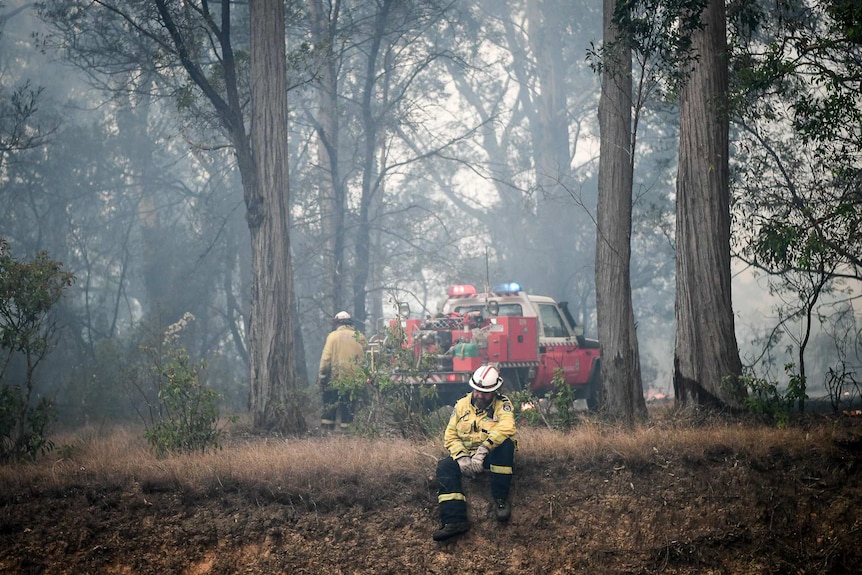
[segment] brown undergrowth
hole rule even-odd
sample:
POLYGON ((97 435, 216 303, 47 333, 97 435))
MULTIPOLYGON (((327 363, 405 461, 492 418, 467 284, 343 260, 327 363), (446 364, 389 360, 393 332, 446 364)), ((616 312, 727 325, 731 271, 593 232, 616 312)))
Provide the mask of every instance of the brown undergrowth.
POLYGON ((635 431, 624 431, 587 419, 568 433, 536 428, 522 429, 512 496, 513 514, 510 524, 500 525, 490 515, 487 477, 465 483, 472 530, 457 540, 439 544, 429 538, 437 525, 434 465, 444 453, 438 439, 364 438, 315 435, 300 439, 252 436, 239 428, 231 430, 221 451, 157 459, 136 430, 123 428, 104 433, 82 430, 54 440, 60 447, 37 464, 0 467, 0 573, 189 573, 827 573, 853 573, 862 562, 862 522, 859 518, 862 428, 854 418, 817 417, 782 430, 718 418, 706 421, 660 413, 635 431))

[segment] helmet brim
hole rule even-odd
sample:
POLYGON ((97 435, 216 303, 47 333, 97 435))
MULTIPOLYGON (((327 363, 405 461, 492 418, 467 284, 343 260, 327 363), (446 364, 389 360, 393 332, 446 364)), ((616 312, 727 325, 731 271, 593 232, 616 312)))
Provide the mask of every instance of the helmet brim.
POLYGON ((472 375, 469 382, 471 388, 478 391, 487 393, 497 391, 503 385, 503 381, 502 377, 498 376, 496 382, 493 386, 487 387, 483 387, 478 384, 474 381, 472 375))

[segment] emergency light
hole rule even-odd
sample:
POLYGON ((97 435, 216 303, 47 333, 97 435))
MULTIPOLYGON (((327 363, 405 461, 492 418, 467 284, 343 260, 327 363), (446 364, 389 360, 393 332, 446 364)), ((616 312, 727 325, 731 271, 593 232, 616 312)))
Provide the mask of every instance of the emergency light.
POLYGON ((447 293, 448 297, 465 296, 470 295, 474 295, 477 293, 476 289, 473 285, 465 284, 460 285, 453 285, 448 288, 447 293))
POLYGON ((515 282, 509 282, 496 285, 493 290, 494 293, 517 293, 522 291, 522 287, 519 283, 515 282))

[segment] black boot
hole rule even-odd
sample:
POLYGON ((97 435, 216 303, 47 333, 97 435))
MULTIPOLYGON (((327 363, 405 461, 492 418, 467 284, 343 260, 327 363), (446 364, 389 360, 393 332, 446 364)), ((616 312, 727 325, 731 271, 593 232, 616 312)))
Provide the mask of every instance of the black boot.
POLYGON ((511 513, 511 507, 509 503, 506 499, 497 499, 494 506, 496 519, 501 522, 505 522, 509 520, 511 513))
POLYGON ((432 536, 435 541, 443 541, 466 532, 469 530, 469 524, 466 522, 458 522, 454 523, 449 523, 442 526, 443 527, 434 532, 432 536))

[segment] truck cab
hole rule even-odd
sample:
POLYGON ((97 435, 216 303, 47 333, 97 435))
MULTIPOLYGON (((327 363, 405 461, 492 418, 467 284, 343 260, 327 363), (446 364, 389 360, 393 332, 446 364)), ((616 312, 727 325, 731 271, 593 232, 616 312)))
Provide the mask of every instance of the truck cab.
POLYGON ((469 392, 469 378, 480 365, 491 364, 497 366, 504 380, 504 391, 525 390, 540 396, 553 390, 559 378, 574 390, 576 397, 586 399, 591 410, 597 407, 597 393, 601 386, 599 348, 597 340, 584 338, 569 312, 566 304, 545 296, 527 294, 518 283, 507 283, 479 293, 474 286, 466 284, 450 286, 435 315, 421 318, 411 317, 408 304, 398 303, 398 315, 390 323, 387 334, 371 345, 371 364, 385 370, 392 380, 421 389, 432 387, 438 400, 449 403, 469 392))
MULTIPOLYGON (((487 321, 487 332, 487 355, 480 352, 478 360, 497 364, 509 387, 540 393, 553 389, 555 374, 560 373, 567 383, 577 388, 584 388, 583 396, 587 396, 586 386, 598 368, 599 349, 597 341, 583 338, 582 333, 575 325, 565 303, 559 303, 547 296, 529 295, 516 283, 505 283, 486 293, 477 293, 472 285, 451 286, 441 311, 444 316, 468 316, 472 314, 487 321)), ((482 335, 473 332, 481 347, 483 341, 482 335)), ((457 365, 469 371, 472 365, 457 365)))

